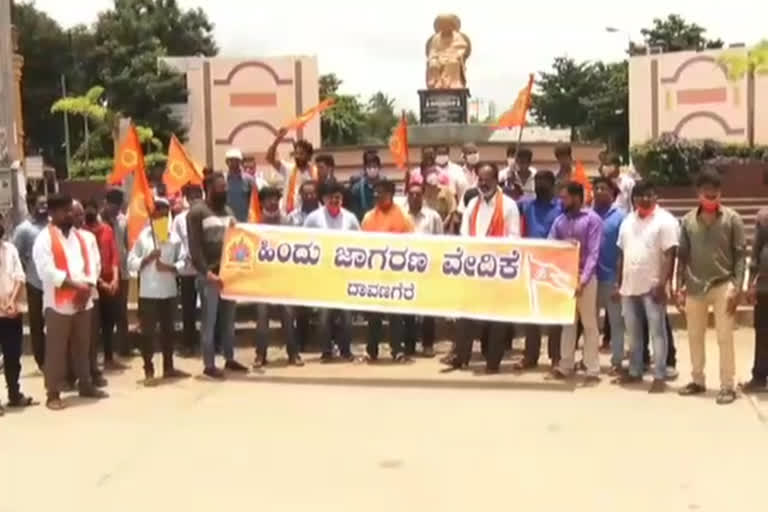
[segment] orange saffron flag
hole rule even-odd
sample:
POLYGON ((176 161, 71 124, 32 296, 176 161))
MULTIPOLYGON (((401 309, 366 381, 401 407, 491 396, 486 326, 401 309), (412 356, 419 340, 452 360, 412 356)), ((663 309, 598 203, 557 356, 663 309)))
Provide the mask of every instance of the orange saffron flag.
POLYGON ((534 75, 530 74, 527 86, 520 91, 514 104, 511 109, 504 113, 493 127, 497 129, 502 128, 522 127, 525 126, 527 114, 531 104, 531 99, 532 89, 534 82, 534 75))
POLYGON ((144 171, 135 173, 134 174, 133 186, 127 214, 128 248, 131 249, 138 238, 142 230, 148 223, 152 212, 154 208, 154 202, 146 174, 144 171))
POLYGON ((332 97, 327 99, 306 111, 298 117, 284 126, 285 130, 299 129, 303 128, 313 118, 334 105, 335 101, 332 97))
POLYGON ((389 147, 394 161, 398 168, 405 170, 407 170, 409 157, 408 148, 408 129, 405 114, 403 113, 399 122, 395 128, 389 142, 389 147))
POLYGON ((175 135, 172 135, 170 142, 169 147, 166 169, 163 175, 163 182, 166 186, 168 196, 175 195, 182 187, 188 183, 196 185, 201 185, 203 179, 202 174, 187 153, 185 149, 175 135))
POLYGON ((571 178, 571 181, 579 183, 583 186, 584 190, 584 196, 585 204, 591 204, 592 200, 592 184, 588 178, 586 172, 585 168, 581 161, 577 161, 574 168, 571 178))
POLYGON ((261 220, 261 207, 260 203, 258 186, 254 183, 252 187, 249 210, 248 219, 248 223, 259 223, 261 220))
POLYGON ((143 174, 145 170, 144 158, 138 134, 134 125, 131 124, 126 135, 121 142, 115 159, 113 171, 107 179, 107 183, 111 185, 121 182, 129 175, 135 171, 139 174, 143 174))

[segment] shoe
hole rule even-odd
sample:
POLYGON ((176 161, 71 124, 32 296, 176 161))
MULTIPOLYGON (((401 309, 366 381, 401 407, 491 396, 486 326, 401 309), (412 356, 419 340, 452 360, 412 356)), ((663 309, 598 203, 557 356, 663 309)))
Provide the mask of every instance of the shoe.
POLYGON ((66 407, 64 403, 60 398, 59 393, 49 394, 46 401, 46 406, 49 410, 56 411, 60 411, 66 407))
POLYGON ((225 365, 225 369, 231 371, 235 372, 246 373, 249 371, 247 367, 233 359, 226 362, 225 365))
POLYGON ((618 366, 612 365, 609 371, 608 370, 608 375, 612 377, 619 377, 624 374, 624 370, 623 370, 622 366, 618 366))
POLYGON ((346 353, 348 354, 341 354, 340 357, 341 360, 347 362, 354 362, 356 361, 356 357, 351 353, 346 353))
POLYGON ((76 382, 74 379, 72 380, 67 379, 65 383, 62 386, 61 391, 66 392, 71 392, 76 391, 76 382))
POLYGON ((734 390, 730 389, 721 389, 716 398, 716 403, 719 405, 727 405, 732 403, 736 400, 737 396, 734 390))
POLYGON ((412 361, 411 360, 405 353, 398 353, 393 357, 393 361, 396 363, 401 364, 406 364, 412 361))
POLYGON ((740 385, 740 387, 743 393, 763 393, 768 391, 765 380, 760 381, 753 378, 749 381, 740 385))
POLYGON ((253 369, 260 369, 268 365, 266 358, 262 356, 258 355, 254 358, 253 366, 252 364, 253 369))
POLYGON ((435 355, 434 347, 430 346, 428 347, 424 347, 422 351, 422 357, 427 358, 433 358, 435 355))
POLYGON ((662 379, 654 379, 649 389, 649 394, 660 394, 666 392, 666 381, 662 379))
POLYGON ((297 354, 293 356, 289 356, 288 361, 289 366, 303 367, 305 363, 300 355, 297 354))
POLYGON ((634 376, 628 373, 623 373, 617 377, 613 382, 620 385, 628 385, 635 384, 639 383, 643 381, 643 376, 634 376))
POLYGON ((589 387, 590 386, 595 386, 601 383, 601 379, 599 376, 593 375, 589 375, 587 376, 586 376, 583 382, 583 386, 589 387))
POLYGON ((108 371, 124 371, 130 368, 130 367, 118 361, 114 360, 108 360, 110 361, 105 361, 104 365, 104 369, 108 371))
POLYGON ((513 362, 512 366, 513 370, 522 371, 536 368, 538 365, 538 363, 530 361, 527 361, 524 359, 517 361, 513 362))
POLYGON ((94 387, 82 389, 79 392, 79 396, 83 398, 104 399, 110 397, 107 393, 102 390, 98 389, 94 387))
POLYGON ((163 375, 163 379, 185 379, 190 377, 190 374, 181 370, 173 368, 164 370, 163 375))
POLYGON ((702 394, 706 392, 706 388, 693 382, 688 384, 677 392, 681 396, 692 396, 702 394))
POLYGON ((203 374, 208 377, 215 380, 225 380, 225 375, 223 371, 215 367, 205 368, 203 374))
POLYGON ((102 376, 104 375, 95 375, 97 376, 92 376, 92 385, 97 388, 103 388, 107 386, 108 385, 108 381, 102 376))
POLYGON ((326 364, 328 364, 334 362, 334 357, 332 353, 323 353, 320 358, 320 362, 326 364))
POLYGON ((555 379, 556 380, 565 380, 569 379, 572 375, 567 374, 562 370, 558 368, 554 368, 551 372, 551 377, 555 379))
POLYGON ((35 400, 22 394, 23 393, 17 393, 9 399, 8 406, 10 408, 23 408, 33 406, 38 404, 35 400))
POLYGON ((672 381, 676 380, 679 376, 679 372, 675 367, 671 366, 667 366, 666 371, 666 375, 665 380, 668 381, 672 381))

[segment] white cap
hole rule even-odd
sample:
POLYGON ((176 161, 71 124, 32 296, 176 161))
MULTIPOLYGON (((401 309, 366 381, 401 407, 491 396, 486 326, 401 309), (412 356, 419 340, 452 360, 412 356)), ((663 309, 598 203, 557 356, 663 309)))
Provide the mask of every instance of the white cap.
POLYGON ((225 160, 233 159, 242 160, 243 160, 243 155, 240 149, 236 148, 231 148, 226 152, 225 156, 225 160))

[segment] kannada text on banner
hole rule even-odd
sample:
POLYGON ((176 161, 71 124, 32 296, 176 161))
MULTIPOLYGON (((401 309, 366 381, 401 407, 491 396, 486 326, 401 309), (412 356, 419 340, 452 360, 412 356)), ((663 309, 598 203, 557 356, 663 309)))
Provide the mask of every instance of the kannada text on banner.
POLYGON ((228 230, 224 243, 220 276, 224 282, 223 296, 232 300, 406 314, 469 318, 498 321, 545 324, 567 324, 574 322, 575 306, 574 292, 578 274, 578 246, 570 243, 544 240, 510 239, 368 233, 351 231, 332 231, 238 223, 228 230))

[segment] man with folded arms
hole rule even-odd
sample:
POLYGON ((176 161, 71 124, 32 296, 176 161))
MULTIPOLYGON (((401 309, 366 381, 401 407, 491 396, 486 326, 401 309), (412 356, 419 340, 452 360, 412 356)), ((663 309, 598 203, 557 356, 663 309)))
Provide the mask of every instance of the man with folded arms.
POLYGON ((43 301, 47 330, 44 367, 45 383, 47 394, 47 407, 52 410, 62 410, 65 406, 60 397, 70 361, 78 383, 80 396, 94 398, 105 398, 107 394, 95 388, 91 381, 89 352, 91 339, 90 334, 91 326, 89 310, 93 306, 92 293, 96 285, 97 276, 84 237, 73 225, 73 202, 70 196, 56 194, 49 197, 48 206, 52 223, 37 236, 33 249, 33 259, 43 284, 43 301))

